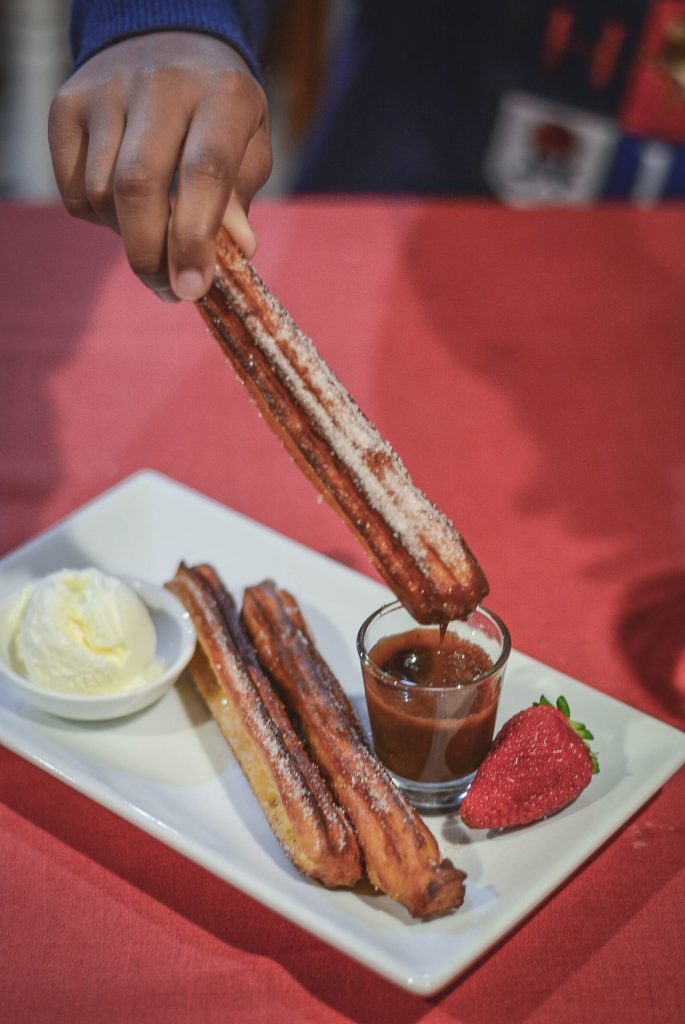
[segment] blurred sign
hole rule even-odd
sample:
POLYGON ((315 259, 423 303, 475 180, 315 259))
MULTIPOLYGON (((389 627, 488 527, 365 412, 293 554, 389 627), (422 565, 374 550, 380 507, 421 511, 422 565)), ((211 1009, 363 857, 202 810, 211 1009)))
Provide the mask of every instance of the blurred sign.
POLYGON ((498 115, 485 160, 485 176, 494 193, 503 201, 513 205, 552 204, 570 205, 591 202, 601 195, 607 178, 619 135, 616 123, 609 118, 535 96, 519 93, 509 93, 502 96, 498 115))

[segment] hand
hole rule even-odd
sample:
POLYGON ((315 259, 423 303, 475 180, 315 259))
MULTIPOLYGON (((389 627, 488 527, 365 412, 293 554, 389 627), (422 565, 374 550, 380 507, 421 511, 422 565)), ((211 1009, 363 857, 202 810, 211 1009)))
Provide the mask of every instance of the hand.
POLYGON ((249 258, 255 253, 256 239, 246 216, 253 196, 270 174, 272 164, 267 101, 263 91, 235 50, 216 38, 195 33, 163 32, 126 39, 93 56, 66 82, 53 101, 49 121, 49 138, 56 180, 66 209, 74 216, 111 227, 122 236, 131 268, 149 288, 168 301, 201 298, 212 284, 217 230, 222 223, 249 258), (177 195, 172 204, 171 188, 177 171, 177 195))

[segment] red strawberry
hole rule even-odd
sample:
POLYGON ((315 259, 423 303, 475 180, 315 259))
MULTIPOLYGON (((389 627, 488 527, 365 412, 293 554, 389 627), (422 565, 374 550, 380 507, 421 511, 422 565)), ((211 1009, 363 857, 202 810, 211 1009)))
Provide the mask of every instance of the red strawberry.
POLYGON ((460 814, 465 824, 473 828, 500 828, 525 825, 548 817, 571 803, 589 783, 593 774, 599 771, 597 759, 584 741, 593 738, 583 724, 571 721, 567 701, 560 697, 555 708, 542 696, 540 702, 516 714, 503 725, 481 765, 461 805, 460 814))

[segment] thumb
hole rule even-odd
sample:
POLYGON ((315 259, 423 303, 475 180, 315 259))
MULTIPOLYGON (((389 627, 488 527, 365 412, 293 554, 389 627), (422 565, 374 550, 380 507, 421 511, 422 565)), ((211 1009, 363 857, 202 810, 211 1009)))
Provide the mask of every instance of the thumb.
POLYGON ((223 221, 223 225, 248 258, 252 258, 257 248, 257 238, 248 221, 247 216, 253 196, 268 179, 271 173, 273 161, 270 140, 268 110, 257 131, 248 143, 223 221))
POLYGON ((249 260, 253 257, 257 248, 257 238, 250 224, 246 213, 241 204, 235 191, 233 189, 227 207, 222 220, 223 225, 234 241, 240 248, 249 260))

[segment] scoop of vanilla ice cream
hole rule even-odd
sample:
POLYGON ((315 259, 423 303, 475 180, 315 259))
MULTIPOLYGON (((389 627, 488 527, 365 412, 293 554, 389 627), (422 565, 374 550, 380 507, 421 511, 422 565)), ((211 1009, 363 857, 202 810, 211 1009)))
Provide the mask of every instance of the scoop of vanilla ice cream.
POLYGON ((125 689, 145 680, 147 670, 154 661, 156 642, 155 628, 146 606, 130 586, 95 569, 66 570, 53 574, 25 589, 12 646, 16 669, 34 683, 57 691, 87 694, 98 694, 125 689))

